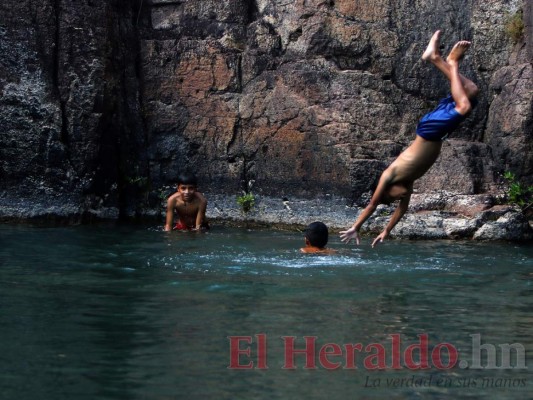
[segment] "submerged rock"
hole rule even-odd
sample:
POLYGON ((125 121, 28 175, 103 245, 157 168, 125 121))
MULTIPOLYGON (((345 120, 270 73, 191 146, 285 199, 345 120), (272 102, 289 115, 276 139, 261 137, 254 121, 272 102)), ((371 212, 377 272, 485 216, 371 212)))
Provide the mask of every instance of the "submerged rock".
POLYGON ((448 238, 454 239, 467 238, 472 237, 481 224, 478 219, 456 218, 444 220, 443 225, 444 230, 448 238))
POLYGON ((494 221, 485 222, 482 227, 475 232, 473 238, 479 240, 529 240, 533 238, 533 232, 528 221, 520 211, 511 211, 494 221))

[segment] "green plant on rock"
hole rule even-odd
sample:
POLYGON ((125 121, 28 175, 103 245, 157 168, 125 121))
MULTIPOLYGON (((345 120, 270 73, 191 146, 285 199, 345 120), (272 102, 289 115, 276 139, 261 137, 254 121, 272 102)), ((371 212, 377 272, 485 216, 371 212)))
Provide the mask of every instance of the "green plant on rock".
POLYGON ((508 16, 506 20, 505 27, 506 31, 509 36, 513 41, 513 43, 516 43, 523 39, 524 34, 525 26, 523 18, 523 11, 520 9, 513 14, 508 16))
POLYGON ((243 193, 243 195, 237 197, 237 202, 241 209, 245 214, 249 212, 255 205, 255 196, 250 192, 246 193, 243 193))
POLYGON ((128 184, 135 185, 141 187, 147 186, 148 180, 146 177, 137 176, 133 177, 127 176, 126 175, 125 180, 128 184))
POLYGON ((511 172, 507 171, 503 175, 508 184, 507 191, 507 197, 508 201, 517 205, 524 211, 531 207, 533 204, 533 186, 526 186, 519 182, 515 175, 511 172))

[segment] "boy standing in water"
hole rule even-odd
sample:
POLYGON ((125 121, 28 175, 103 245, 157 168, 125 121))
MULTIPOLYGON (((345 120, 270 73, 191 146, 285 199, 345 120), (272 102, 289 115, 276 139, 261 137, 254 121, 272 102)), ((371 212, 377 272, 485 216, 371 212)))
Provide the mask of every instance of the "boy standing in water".
POLYGON ((474 83, 459 73, 459 63, 471 43, 467 41, 460 41, 455 44, 445 61, 441 56, 439 50, 440 31, 436 31, 432 37, 421 59, 431 63, 447 77, 450 82, 451 95, 441 101, 435 110, 427 114, 420 120, 416 130, 417 135, 413 143, 405 150, 399 156, 382 174, 376 189, 369 204, 363 211, 350 229, 340 232, 341 241, 347 243, 353 238, 358 245, 360 241, 360 228, 376 209, 379 204, 388 204, 393 201, 400 200, 399 204, 385 228, 372 242, 372 247, 386 239, 393 228, 407 211, 413 188, 414 181, 424 175, 435 162, 441 150, 442 142, 450 132, 454 130, 472 109, 472 101, 477 96, 478 88, 474 83))
POLYGON ((328 241, 328 227, 323 223, 318 221, 310 224, 306 227, 305 234, 305 241, 306 247, 299 249, 303 253, 318 253, 329 254, 334 253, 334 250, 329 249, 325 247, 328 241))
POLYGON ((190 174, 181 174, 178 178, 178 185, 177 192, 168 198, 167 205, 165 231, 175 230, 192 231, 209 228, 205 217, 207 205, 207 201, 203 195, 196 191, 197 187, 197 180, 195 176, 190 174), (173 228, 174 211, 178 215, 178 221, 173 228))

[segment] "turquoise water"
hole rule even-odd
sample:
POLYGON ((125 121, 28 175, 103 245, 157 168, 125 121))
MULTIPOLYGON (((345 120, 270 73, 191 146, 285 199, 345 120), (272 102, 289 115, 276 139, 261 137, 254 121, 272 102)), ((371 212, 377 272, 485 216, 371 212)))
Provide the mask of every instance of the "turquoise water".
POLYGON ((0 399, 278 399, 442 399, 447 398, 490 399, 530 399, 533 383, 527 368, 515 368, 520 360, 519 350, 511 352, 510 368, 490 368, 502 365, 501 344, 519 344, 528 367, 533 347, 533 247, 519 244, 436 241, 423 242, 393 241, 371 250, 368 238, 361 247, 346 246, 333 236, 329 246, 340 251, 332 256, 302 255, 297 250, 304 244, 300 233, 215 228, 209 234, 163 233, 158 228, 133 226, 95 226, 51 228, 0 225, 0 399), (448 366, 451 360, 441 344, 447 343, 457 350, 458 360, 453 368, 439 370, 431 360, 428 369, 412 369, 418 364, 406 364, 405 358, 399 360, 400 369, 392 368, 392 337, 401 338, 401 356, 409 345, 416 345, 427 334, 429 353, 439 349, 441 365, 448 366), (305 348, 304 336, 315 337, 315 369, 306 369, 305 355, 295 355, 295 369, 286 369, 288 337, 294 337, 296 349, 305 348), (319 353, 322 346, 329 343, 344 350, 346 344, 361 344, 364 351, 357 353, 352 369, 345 354, 327 356, 322 364, 319 353), (231 336, 250 336, 251 342, 239 341, 238 365, 254 362, 254 369, 231 369, 231 336), (489 351, 482 350, 478 369, 474 361, 476 336, 486 348, 496 348, 496 364, 490 364, 489 351), (384 350, 388 368, 378 371, 367 368, 377 361, 379 344, 384 350), (266 338, 266 357, 258 360, 258 338, 266 338), (327 361, 339 364, 337 369, 329 369, 327 361))

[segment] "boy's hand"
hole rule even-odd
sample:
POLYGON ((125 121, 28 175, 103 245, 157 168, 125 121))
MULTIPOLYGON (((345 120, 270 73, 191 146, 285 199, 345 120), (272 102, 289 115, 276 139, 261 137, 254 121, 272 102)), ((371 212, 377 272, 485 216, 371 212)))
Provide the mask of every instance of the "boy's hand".
POLYGON ((361 244, 360 243, 360 238, 359 231, 357 230, 353 227, 351 227, 351 228, 345 231, 341 231, 340 234, 341 241, 345 243, 349 243, 351 239, 355 239, 357 245, 361 244))
POLYGON ((388 236, 390 234, 384 230, 381 234, 376 237, 372 243, 372 248, 374 248, 378 243, 382 243, 388 236))

